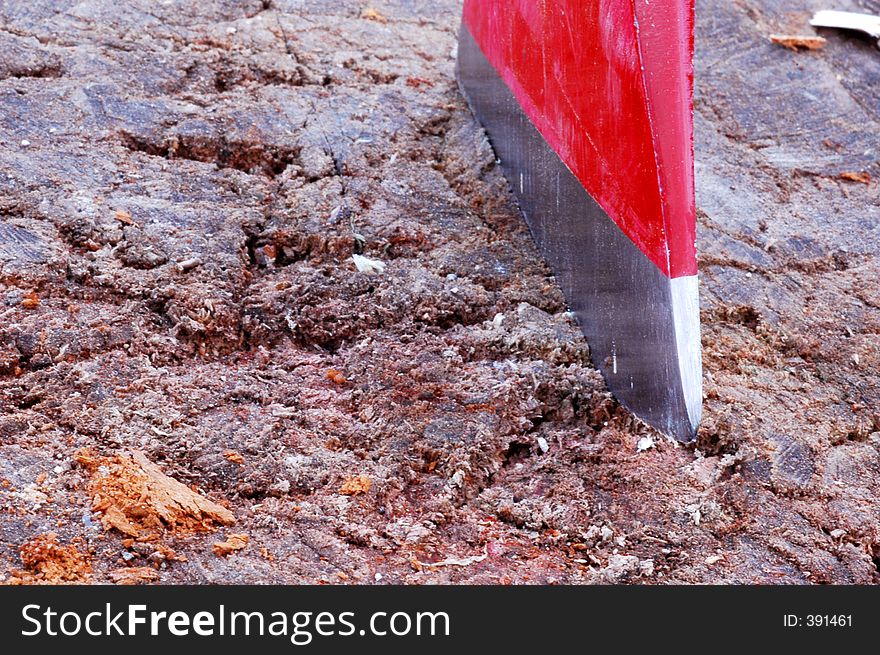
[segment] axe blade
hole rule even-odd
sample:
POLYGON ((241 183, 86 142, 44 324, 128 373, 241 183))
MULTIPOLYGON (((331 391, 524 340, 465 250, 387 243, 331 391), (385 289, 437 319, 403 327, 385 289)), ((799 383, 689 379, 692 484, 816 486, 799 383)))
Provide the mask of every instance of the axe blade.
POLYGON ((457 76, 474 114, 485 128, 535 240, 554 273, 588 341, 594 363, 619 401, 637 416, 671 437, 687 442, 695 438, 702 408, 702 373, 696 260, 693 155, 693 0, 670 0, 664 3, 616 2, 601 0, 466 0, 458 50, 457 76))

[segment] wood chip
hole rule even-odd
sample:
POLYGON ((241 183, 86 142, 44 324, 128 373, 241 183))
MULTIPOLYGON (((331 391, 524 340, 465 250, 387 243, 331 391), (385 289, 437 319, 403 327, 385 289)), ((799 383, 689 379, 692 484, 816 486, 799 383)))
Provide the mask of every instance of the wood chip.
POLYGON ((368 493, 371 487, 372 482, 369 476, 363 475, 357 475, 345 479, 338 492, 343 495, 356 495, 368 493))
POLYGON ((846 181, 851 181, 869 185, 872 180, 870 173, 864 171, 860 172, 848 171, 839 174, 839 178, 846 181))
POLYGON ((109 572, 109 579, 116 584, 123 585, 134 585, 158 582, 160 578, 158 573, 153 567, 133 567, 120 569, 109 572))
POLYGON ((201 265, 203 261, 197 257, 192 257, 176 263, 176 268, 181 272, 187 272, 201 265))
POLYGON ((484 552, 482 555, 478 555, 462 558, 449 558, 436 562, 423 562, 415 560, 420 567, 446 567, 450 566, 465 567, 484 561, 488 556, 488 552, 484 552))
POLYGON ((27 309, 34 309, 40 305, 40 300, 36 292, 32 291, 26 294, 21 302, 21 306, 27 309))
POLYGON ((777 34, 773 34, 768 38, 775 44, 780 45, 793 51, 805 50, 809 50, 813 51, 821 49, 826 45, 827 41, 825 38, 817 36, 785 35, 777 34))
POLYGON ((120 455, 105 457, 96 455, 87 449, 76 452, 75 461, 91 472, 88 490, 93 500, 92 510, 102 513, 101 521, 106 530, 115 529, 131 537, 142 539, 146 535, 168 531, 180 534, 214 530, 218 525, 230 525, 236 521, 229 510, 209 500, 178 481, 166 475, 140 452, 134 452, 131 457, 120 455))
POLYGON ((368 20, 370 20, 384 24, 388 23, 388 19, 382 14, 374 8, 367 8, 362 11, 361 18, 368 20))
POLYGON ((215 555, 220 556, 226 556, 234 552, 239 551, 245 548, 249 541, 249 534, 230 534, 224 542, 214 542, 212 549, 215 555))
POLYGON ((124 224, 133 226, 137 226, 137 223, 133 220, 132 216, 128 211, 122 210, 117 210, 115 213, 115 219, 120 222, 124 224))
POLYGON ((336 384, 344 384, 348 381, 341 371, 331 368, 326 372, 325 377, 336 384))
POLYGON ((244 465, 245 461, 244 457, 236 451, 228 450, 223 453, 224 458, 231 462, 241 465, 244 465))
POLYGON ((374 259, 357 254, 353 254, 352 257, 358 271, 368 275, 379 275, 383 274, 386 268, 386 264, 383 261, 374 259))

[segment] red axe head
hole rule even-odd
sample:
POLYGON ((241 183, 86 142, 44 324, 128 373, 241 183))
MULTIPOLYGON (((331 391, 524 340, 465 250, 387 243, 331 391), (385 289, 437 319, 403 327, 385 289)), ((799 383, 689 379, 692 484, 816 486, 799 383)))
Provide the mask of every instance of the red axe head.
POLYGON ((686 441, 694 436, 701 411, 701 374, 696 267, 693 144, 693 0, 466 0, 459 52, 459 79, 477 117, 482 121, 517 196, 535 238, 554 271, 589 342, 593 358, 615 395, 633 412, 666 433, 686 441))

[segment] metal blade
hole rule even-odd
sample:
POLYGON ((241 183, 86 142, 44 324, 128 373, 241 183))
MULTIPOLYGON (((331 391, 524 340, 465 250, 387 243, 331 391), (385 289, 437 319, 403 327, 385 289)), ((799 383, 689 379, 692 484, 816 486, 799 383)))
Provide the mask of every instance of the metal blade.
POLYGON ((459 42, 458 79, 475 115, 485 127, 505 173, 516 194, 534 238, 553 271, 589 343, 594 364, 603 374, 609 387, 621 403, 652 426, 681 441, 693 440, 700 419, 702 392, 697 275, 668 277, 625 235, 549 145, 481 49, 467 26, 463 24, 459 42))
POLYGON ((828 10, 817 12, 810 22, 811 26, 843 29, 863 32, 877 39, 880 39, 880 17, 867 14, 828 10))

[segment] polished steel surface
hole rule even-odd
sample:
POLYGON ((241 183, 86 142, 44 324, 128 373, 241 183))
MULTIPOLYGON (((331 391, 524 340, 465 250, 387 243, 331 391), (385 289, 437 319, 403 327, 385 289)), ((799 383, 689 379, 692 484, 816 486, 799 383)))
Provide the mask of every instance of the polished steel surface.
POLYGON ((694 439, 702 403, 699 324, 696 275, 669 279, 619 229, 544 140, 478 46, 466 26, 461 29, 458 57, 458 79, 475 115, 485 127, 502 168, 513 188, 534 238, 553 271, 590 345, 592 359, 621 403, 652 426, 681 441, 694 439))
POLYGON ((869 35, 876 39, 880 39, 880 16, 858 13, 829 10, 824 10, 816 13, 809 23, 813 26, 858 31, 869 35))

